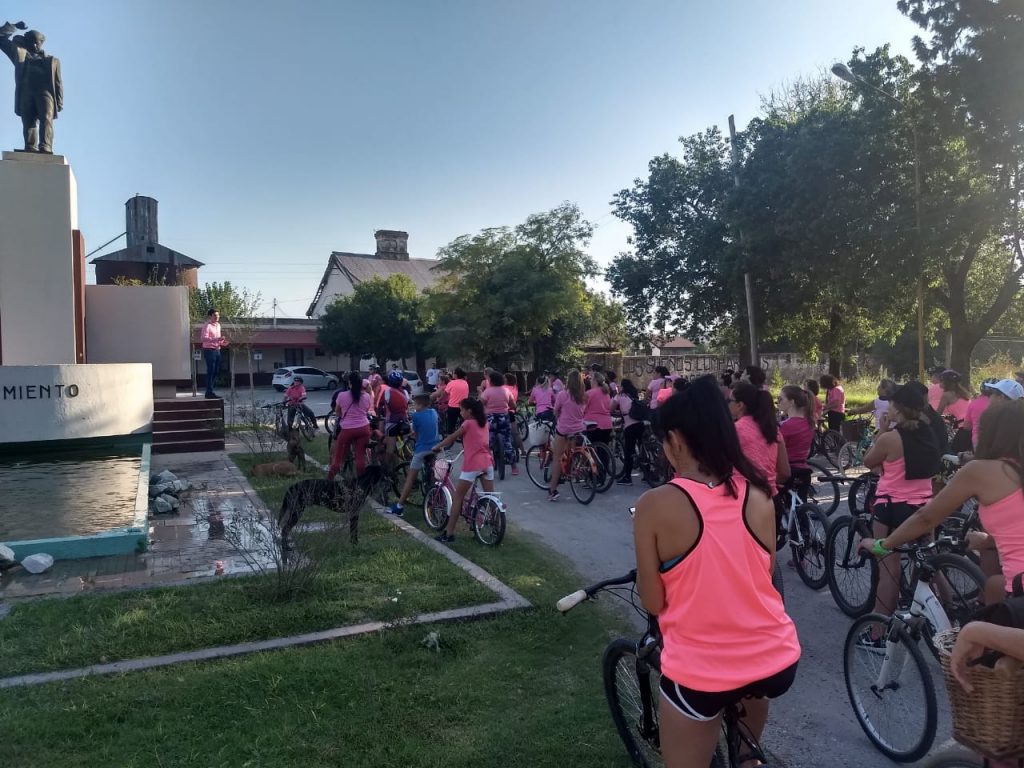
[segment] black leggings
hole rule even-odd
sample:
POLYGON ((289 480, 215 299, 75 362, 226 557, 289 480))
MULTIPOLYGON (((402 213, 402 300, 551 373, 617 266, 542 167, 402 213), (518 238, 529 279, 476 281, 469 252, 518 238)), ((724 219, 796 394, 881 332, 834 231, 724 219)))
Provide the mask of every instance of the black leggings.
POLYGON ((829 430, 840 431, 841 426, 845 419, 845 414, 834 411, 827 411, 826 416, 827 422, 829 430))
POLYGON ((625 479, 629 479, 632 473, 634 460, 636 449, 642 439, 644 431, 644 424, 639 422, 625 427, 623 432, 624 440, 624 456, 623 467, 621 477, 625 479))
POLYGON ((451 434, 456 430, 460 416, 460 409, 456 407, 456 408, 449 407, 447 410, 447 434, 451 434))

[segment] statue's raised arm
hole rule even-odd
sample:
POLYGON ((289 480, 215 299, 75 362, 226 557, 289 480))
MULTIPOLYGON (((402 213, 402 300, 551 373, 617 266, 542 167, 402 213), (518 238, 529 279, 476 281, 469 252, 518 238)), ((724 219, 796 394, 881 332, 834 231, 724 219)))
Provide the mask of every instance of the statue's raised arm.
POLYGON ((11 38, 16 31, 26 29, 24 22, 15 23, 5 22, 0 28, 0 48, 14 64, 15 74, 15 113, 22 118, 25 146, 24 151, 52 154, 53 122, 63 107, 63 89, 59 59, 46 54, 42 47, 46 36, 35 30, 30 30, 21 35, 11 38))

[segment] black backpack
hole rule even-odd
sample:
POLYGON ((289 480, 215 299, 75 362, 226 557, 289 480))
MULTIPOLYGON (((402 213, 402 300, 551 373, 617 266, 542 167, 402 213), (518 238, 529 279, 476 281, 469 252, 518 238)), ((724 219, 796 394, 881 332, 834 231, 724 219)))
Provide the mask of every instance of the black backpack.
POLYGON ((638 422, 650 420, 650 409, 646 403, 638 399, 631 398, 631 405, 628 414, 630 418, 638 422))

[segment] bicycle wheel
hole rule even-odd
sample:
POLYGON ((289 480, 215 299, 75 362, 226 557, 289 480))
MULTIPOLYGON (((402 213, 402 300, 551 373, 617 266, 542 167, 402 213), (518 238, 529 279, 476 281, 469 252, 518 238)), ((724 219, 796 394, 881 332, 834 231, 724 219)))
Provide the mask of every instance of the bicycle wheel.
POLYGON ((424 520, 429 527, 435 530, 441 530, 446 526, 450 515, 452 501, 449 490, 441 483, 435 483, 427 494, 423 508, 424 520))
POLYGON ((598 483, 594 469, 591 464, 591 457, 581 452, 574 452, 571 457, 569 468, 569 482, 573 495, 579 503, 586 505, 592 502, 596 494, 598 483))
POLYGON ((547 489, 550 476, 551 450, 544 444, 530 447, 527 451, 525 457, 526 472, 532 483, 540 489, 547 489))
POLYGON ((603 493, 610 489, 614 483, 616 475, 615 473, 616 467, 614 456, 609 446, 604 443, 593 443, 591 447, 598 473, 598 479, 597 492, 603 493))
MULTIPOLYGON (((985 577, 979 566, 965 556, 949 553, 941 553, 929 559, 929 565, 935 570, 935 576, 932 581, 932 587, 951 625, 955 628, 961 627, 971 620, 984 603, 985 577)), ((934 641, 936 631, 928 622, 924 630, 925 639, 931 652, 938 658, 938 650, 934 641)))
POLYGON ((937 702, 932 678, 918 644, 901 621, 873 613, 864 616, 855 621, 848 632, 844 649, 844 674, 848 695, 858 721, 868 737, 883 754, 898 762, 911 762, 922 758, 932 746, 937 725, 937 702), (877 647, 864 642, 872 637, 882 637, 886 641, 884 646, 877 647))
POLYGON ((797 573, 806 585, 812 589, 818 590, 824 587, 828 580, 827 536, 829 525, 826 515, 814 503, 806 503, 799 506, 795 511, 796 522, 803 541, 802 545, 791 542, 792 556, 797 573))
POLYGON ((838 452, 846 441, 840 433, 834 430, 827 430, 821 437, 819 443, 819 450, 822 456, 836 469, 840 469, 838 462, 838 452))
POLYGON ((860 461, 857 453, 855 443, 847 442, 840 447, 836 456, 836 461, 837 467, 841 474, 846 474, 847 470, 860 465, 860 461))
POLYGON ((506 529, 506 519, 504 509, 496 499, 490 496, 481 496, 475 506, 472 524, 473 531, 476 537, 483 545, 496 546, 502 542, 506 529))
POLYGON ((808 494, 808 500, 816 503, 826 516, 831 516, 838 508, 840 501, 840 492, 839 483, 823 463, 815 460, 808 460, 808 466, 812 469, 813 477, 808 494))
POLYGON ((975 753, 964 747, 955 747, 935 755, 922 764, 920 768, 984 768, 985 764, 984 759, 975 753))
POLYGON ((870 475, 863 475, 851 483, 847 498, 849 511, 852 516, 856 516, 865 513, 869 500, 868 498, 871 491, 871 479, 870 475))
POLYGON ((496 478, 500 480, 505 480, 505 459, 504 448, 500 438, 495 431, 491 433, 490 440, 490 448, 494 464, 496 478))
POLYGON ((827 578, 830 592, 838 607, 847 615, 855 618, 864 615, 873 607, 878 581, 879 567, 876 559, 867 553, 860 552, 858 548, 861 538, 855 527, 855 518, 844 516, 833 521, 828 531, 826 548, 827 578))
POLYGON ((640 663, 637 657, 635 643, 622 637, 613 641, 605 650, 602 661, 602 666, 605 694, 616 729, 633 764, 645 768, 656 768, 663 765, 659 745, 658 708, 660 673, 640 663))
POLYGON ((521 414, 517 413, 515 417, 515 423, 514 427, 518 432, 521 443, 525 444, 529 437, 529 420, 521 414))

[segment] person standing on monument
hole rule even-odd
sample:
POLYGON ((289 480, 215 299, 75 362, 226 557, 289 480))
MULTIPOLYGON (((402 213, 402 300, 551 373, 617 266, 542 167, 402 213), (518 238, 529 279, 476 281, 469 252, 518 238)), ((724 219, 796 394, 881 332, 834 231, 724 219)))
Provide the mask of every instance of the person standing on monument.
POLYGON ((214 381, 220 369, 221 349, 228 345, 228 341, 221 334, 220 318, 219 313, 216 309, 210 308, 207 314, 207 320, 202 327, 200 336, 206 367, 206 387, 205 398, 210 399, 215 399, 220 397, 213 391, 214 381))
POLYGON ((52 154, 53 132, 53 123, 63 106, 63 87, 59 59, 48 55, 41 49, 46 37, 36 30, 31 30, 22 35, 10 37, 17 29, 25 29, 24 22, 12 24, 8 22, 0 26, 0 49, 13 63, 15 70, 15 113, 22 118, 24 141, 24 151, 52 154))

